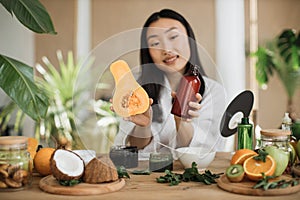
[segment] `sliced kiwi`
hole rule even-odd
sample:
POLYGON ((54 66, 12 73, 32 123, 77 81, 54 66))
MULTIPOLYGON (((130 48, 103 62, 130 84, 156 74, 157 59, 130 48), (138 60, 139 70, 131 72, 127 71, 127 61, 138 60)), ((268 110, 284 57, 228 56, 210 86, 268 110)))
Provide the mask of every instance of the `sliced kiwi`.
POLYGON ((239 182, 243 180, 244 176, 244 171, 243 166, 239 164, 237 164, 229 166, 226 170, 226 175, 229 180, 229 181, 234 182, 239 182))

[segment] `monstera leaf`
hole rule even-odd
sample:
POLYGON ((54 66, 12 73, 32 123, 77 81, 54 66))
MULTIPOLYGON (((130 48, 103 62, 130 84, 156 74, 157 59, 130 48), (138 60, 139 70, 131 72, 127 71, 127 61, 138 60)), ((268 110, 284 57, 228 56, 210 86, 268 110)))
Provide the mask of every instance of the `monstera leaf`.
POLYGON ((269 81, 269 77, 273 75, 275 71, 276 72, 282 83, 287 93, 289 99, 290 101, 293 97, 297 88, 299 88, 300 84, 300 65, 299 67, 300 59, 300 34, 292 29, 287 29, 282 31, 282 33, 272 41, 266 45, 267 47, 260 46, 256 52, 252 53, 253 56, 257 57, 256 68, 256 78, 260 86, 266 85, 269 81))
POLYGON ((33 119, 37 120, 45 116, 48 108, 48 99, 42 90, 39 89, 35 83, 33 75, 33 68, 29 66, 14 59, 1 55, 0 56, 0 86, 7 95, 28 115, 33 119))

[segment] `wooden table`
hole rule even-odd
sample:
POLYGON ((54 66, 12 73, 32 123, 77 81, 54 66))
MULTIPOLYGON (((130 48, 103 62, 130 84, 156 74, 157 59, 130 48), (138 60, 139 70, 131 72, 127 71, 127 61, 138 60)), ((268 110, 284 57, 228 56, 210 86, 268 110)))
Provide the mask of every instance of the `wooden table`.
MULTIPOLYGON (((0 192, 0 200, 16 200, 20 199, 24 200, 28 199, 57 200, 66 200, 70 199, 75 200, 91 200, 104 199, 123 200, 127 199, 130 200, 159 199, 172 200, 181 199, 198 199, 196 200, 203 199, 214 200, 223 199, 238 200, 265 199, 270 199, 274 200, 279 199, 292 200, 299 200, 300 196, 300 192, 293 194, 282 196, 253 196, 241 195, 228 192, 221 189, 215 184, 213 185, 204 185, 203 183, 189 182, 185 182, 181 183, 177 186, 170 186, 167 184, 158 184, 155 178, 165 174, 163 173, 153 173, 150 175, 134 175, 130 174, 131 178, 126 180, 126 185, 119 191, 107 194, 84 196, 73 196, 49 194, 39 189, 38 185, 41 177, 35 176, 32 186, 28 189, 15 192, 0 192)), ((217 153, 215 159, 208 169, 215 173, 219 173, 224 172, 227 166, 229 166, 230 153, 217 153)), ((174 172, 183 172, 182 167, 177 161, 174 166, 174 172)))

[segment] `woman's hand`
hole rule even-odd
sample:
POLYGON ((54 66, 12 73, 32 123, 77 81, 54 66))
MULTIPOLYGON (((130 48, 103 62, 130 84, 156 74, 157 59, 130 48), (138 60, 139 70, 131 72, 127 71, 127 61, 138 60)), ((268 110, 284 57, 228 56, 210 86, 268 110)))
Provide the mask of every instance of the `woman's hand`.
MULTIPOLYGON (((130 121, 134 123, 139 126, 144 127, 149 126, 151 124, 152 118, 152 108, 151 106, 153 102, 153 99, 151 98, 149 98, 149 107, 144 113, 131 116, 124 118, 123 119, 127 121, 130 121)), ((111 105, 110 109, 113 111, 114 111, 113 107, 111 105)), ((110 100, 111 102, 113 101, 111 100, 110 100)))
MULTIPOLYGON (((198 93, 195 94, 196 101, 190 101, 189 104, 189 108, 188 113, 190 117, 186 119, 185 119, 175 116, 175 119, 179 119, 189 121, 191 121, 193 117, 194 118, 199 117, 198 109, 199 111, 201 108, 201 104, 198 103, 202 100, 202 96, 198 93)), ((172 92, 171 95, 174 99, 175 98, 176 92, 172 92)))

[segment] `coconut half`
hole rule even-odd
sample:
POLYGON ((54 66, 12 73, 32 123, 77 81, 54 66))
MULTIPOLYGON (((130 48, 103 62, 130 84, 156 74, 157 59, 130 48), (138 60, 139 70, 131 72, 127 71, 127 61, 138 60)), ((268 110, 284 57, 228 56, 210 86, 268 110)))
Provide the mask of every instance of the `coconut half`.
POLYGON ((75 153, 71 151, 63 149, 58 149, 52 154, 51 161, 51 167, 52 175, 58 180, 77 180, 81 178, 84 173, 85 167, 85 165, 83 159, 75 153))

